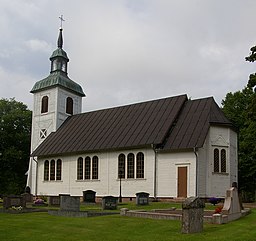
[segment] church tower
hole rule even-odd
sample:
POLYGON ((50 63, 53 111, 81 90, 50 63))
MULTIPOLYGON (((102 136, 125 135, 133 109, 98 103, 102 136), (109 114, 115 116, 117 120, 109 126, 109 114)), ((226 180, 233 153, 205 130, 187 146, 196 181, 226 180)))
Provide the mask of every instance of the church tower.
MULTIPOLYGON (((69 60, 67 54, 63 49, 63 38, 62 33, 64 29, 60 28, 57 43, 57 49, 52 54, 50 58, 51 64, 49 76, 35 83, 31 91, 34 96, 34 103, 32 121, 31 148, 31 153, 44 141, 51 132, 55 132, 69 116, 81 113, 82 107, 82 99, 85 95, 81 86, 69 78, 67 70, 69 60)), ((31 190, 32 194, 36 194, 36 162, 35 158, 31 158, 29 167, 27 183, 31 190)))

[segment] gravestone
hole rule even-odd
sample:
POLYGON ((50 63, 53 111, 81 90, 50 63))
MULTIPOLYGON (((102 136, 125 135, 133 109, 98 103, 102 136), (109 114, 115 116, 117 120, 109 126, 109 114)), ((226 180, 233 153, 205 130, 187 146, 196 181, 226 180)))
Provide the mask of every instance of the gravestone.
POLYGON ((83 201, 87 203, 95 203, 95 200, 96 192, 92 190, 85 190, 87 191, 83 191, 83 201))
POLYGON ((48 200, 49 205, 54 206, 59 206, 60 204, 60 197, 58 196, 50 196, 49 195, 48 200))
POLYGON ((26 206, 26 199, 25 201, 24 197, 16 195, 10 195, 8 196, 4 196, 3 202, 3 206, 6 210, 7 209, 14 206, 15 207, 20 207, 25 208, 26 206))
POLYGON ((203 230, 203 223, 204 209, 205 205, 204 201, 197 197, 190 197, 185 200, 182 204, 182 230, 181 232, 186 234, 191 233, 195 233, 202 232, 203 230))
POLYGON ((149 193, 143 192, 138 192, 140 193, 136 193, 136 205, 148 205, 149 203, 149 193))
POLYGON ((64 194, 60 194, 59 197, 60 195, 60 211, 64 211, 79 212, 80 210, 80 197, 77 197, 64 194))
POLYGON ((28 201, 28 203, 32 203, 33 201, 33 195, 29 193, 25 193, 20 195, 25 199, 26 204, 28 201))
POLYGON ((222 212, 223 215, 228 215, 228 221, 236 220, 237 219, 241 217, 241 206, 238 193, 238 190, 236 186, 233 187, 226 191, 226 195, 222 212))
POLYGON ((102 198, 102 209, 105 210, 113 210, 117 209, 117 204, 118 198, 116 197, 110 196, 106 196, 102 198))

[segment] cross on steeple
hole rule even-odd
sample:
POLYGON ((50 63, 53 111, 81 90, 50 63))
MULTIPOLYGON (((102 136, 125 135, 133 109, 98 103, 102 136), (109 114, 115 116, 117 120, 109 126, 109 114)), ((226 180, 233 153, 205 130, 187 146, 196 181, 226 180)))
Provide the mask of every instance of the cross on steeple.
POLYGON ((62 29, 62 23, 65 21, 62 14, 59 18, 61 22, 60 23, 60 29, 62 29))

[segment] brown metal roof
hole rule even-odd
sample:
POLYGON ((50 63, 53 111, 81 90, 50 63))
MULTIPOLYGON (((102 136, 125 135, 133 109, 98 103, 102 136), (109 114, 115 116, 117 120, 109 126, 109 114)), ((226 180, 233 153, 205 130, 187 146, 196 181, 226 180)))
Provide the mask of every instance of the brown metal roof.
POLYGON ((180 115, 172 129, 163 148, 165 150, 169 150, 190 149, 196 147, 202 147, 204 143, 206 136, 211 125, 223 125, 232 126, 232 124, 224 115, 212 97, 202 99, 194 100, 188 100, 185 104, 183 109, 180 115))
POLYGON ((184 106, 187 106, 186 102, 190 102, 185 94, 180 96, 172 97, 156 100, 135 104, 90 112, 72 116, 68 118, 56 132, 50 134, 42 144, 34 151, 33 156, 48 156, 64 154, 119 149, 133 148, 152 145, 160 145, 164 143, 179 115, 184 106))

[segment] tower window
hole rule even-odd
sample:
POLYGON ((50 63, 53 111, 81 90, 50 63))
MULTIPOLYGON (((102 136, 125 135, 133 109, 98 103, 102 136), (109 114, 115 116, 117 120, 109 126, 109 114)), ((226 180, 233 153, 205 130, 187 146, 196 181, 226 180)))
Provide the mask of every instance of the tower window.
POLYGON ((42 99, 41 108, 41 113, 47 113, 48 111, 48 96, 44 96, 42 99))
POLYGON ((73 115, 73 99, 71 97, 67 97, 66 102, 66 113, 69 114, 73 115))

